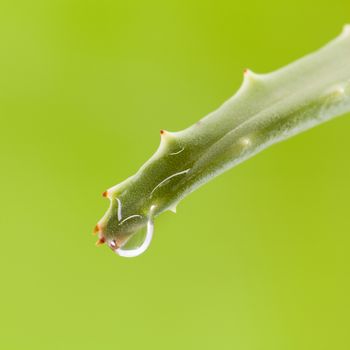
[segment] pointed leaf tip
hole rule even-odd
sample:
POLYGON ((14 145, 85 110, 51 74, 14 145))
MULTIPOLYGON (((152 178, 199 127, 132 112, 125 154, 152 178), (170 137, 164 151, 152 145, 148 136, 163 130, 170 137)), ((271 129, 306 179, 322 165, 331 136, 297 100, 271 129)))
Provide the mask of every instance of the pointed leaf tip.
POLYGON ((345 26, 344 24, 343 31, 343 35, 347 36, 350 35, 350 24, 346 24, 345 26))
POLYGON ((94 229, 93 233, 96 234, 100 231, 100 226, 97 224, 94 229))
POLYGON ((99 238, 100 239, 96 242, 96 246, 99 246, 105 243, 105 239, 106 238, 103 237, 99 238))

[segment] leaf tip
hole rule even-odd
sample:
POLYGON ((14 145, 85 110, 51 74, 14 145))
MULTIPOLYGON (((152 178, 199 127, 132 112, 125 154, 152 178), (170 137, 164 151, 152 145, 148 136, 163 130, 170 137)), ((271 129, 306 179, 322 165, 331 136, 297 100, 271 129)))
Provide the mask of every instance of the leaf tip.
POLYGON ((176 214, 177 210, 177 204, 174 205, 169 208, 170 211, 176 214))
POLYGON ((342 35, 345 36, 350 36, 350 24, 347 24, 343 26, 343 28, 342 35))
POLYGON ((94 229, 93 232, 93 234, 97 234, 100 230, 100 228, 99 224, 97 224, 94 229))
POLYGON ((104 244, 106 240, 105 239, 104 237, 100 237, 95 244, 97 245, 95 246, 99 246, 104 244))

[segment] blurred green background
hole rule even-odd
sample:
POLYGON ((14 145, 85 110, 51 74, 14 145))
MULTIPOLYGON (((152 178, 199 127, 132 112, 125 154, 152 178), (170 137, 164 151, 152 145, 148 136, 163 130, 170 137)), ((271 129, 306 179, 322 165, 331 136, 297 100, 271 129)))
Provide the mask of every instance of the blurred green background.
POLYGON ((108 206, 107 200, 101 198, 101 192, 133 174, 159 145, 159 129, 181 130, 216 108, 239 87, 245 66, 257 72, 269 72, 318 48, 340 33, 342 25, 350 21, 350 4, 349 0, 315 1, 108 1, 104 0, 28 1, 1 1, 0 16, 1 224, 0 349, 238 349, 242 350, 349 349, 350 239, 349 205, 350 191, 350 115, 335 120, 269 149, 203 187, 179 205, 177 215, 166 213, 157 219, 153 243, 145 254, 135 259, 124 259, 115 255, 106 247, 96 248, 92 230, 108 206))

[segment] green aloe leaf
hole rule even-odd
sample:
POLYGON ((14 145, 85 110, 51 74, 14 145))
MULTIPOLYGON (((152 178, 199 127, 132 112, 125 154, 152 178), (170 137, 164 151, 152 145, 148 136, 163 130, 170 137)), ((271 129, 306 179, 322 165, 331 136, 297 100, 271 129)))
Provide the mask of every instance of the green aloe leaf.
POLYGON ((94 230, 99 236, 99 243, 107 242, 114 251, 123 256, 135 256, 141 254, 148 246, 152 238, 154 217, 167 210, 175 211, 178 203, 187 195, 211 179, 273 144, 288 138, 335 117, 350 111, 350 27, 348 24, 338 37, 319 50, 283 68, 268 74, 255 74, 249 70, 245 70, 243 83, 238 92, 218 109, 185 130, 178 132, 161 131, 161 143, 155 154, 142 166, 138 172, 121 183, 107 190, 104 194, 110 201, 109 208, 94 230))

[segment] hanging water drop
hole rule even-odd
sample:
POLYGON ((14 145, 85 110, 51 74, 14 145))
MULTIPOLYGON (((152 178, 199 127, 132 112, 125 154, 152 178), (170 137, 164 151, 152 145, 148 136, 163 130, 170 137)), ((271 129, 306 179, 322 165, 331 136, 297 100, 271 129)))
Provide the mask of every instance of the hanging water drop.
POLYGON ((153 213, 155 206, 152 206, 150 210, 146 227, 142 228, 142 229, 132 235, 122 246, 118 247, 117 242, 113 240, 109 243, 110 248, 116 252, 119 256, 126 257, 135 257, 140 255, 145 252, 148 248, 152 240, 154 230, 153 213))

